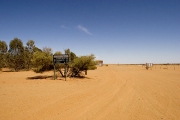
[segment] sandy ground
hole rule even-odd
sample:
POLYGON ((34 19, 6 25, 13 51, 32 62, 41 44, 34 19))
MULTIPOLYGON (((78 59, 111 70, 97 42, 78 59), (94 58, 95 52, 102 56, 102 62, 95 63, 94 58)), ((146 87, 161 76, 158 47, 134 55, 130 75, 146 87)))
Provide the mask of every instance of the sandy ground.
POLYGON ((180 66, 155 66, 150 70, 146 70, 142 66, 112 65, 99 67, 98 69, 93 71, 88 71, 88 74, 85 79, 69 78, 65 82, 64 79, 52 80, 52 78, 31 80, 27 79, 27 77, 33 77, 39 75, 53 75, 52 71, 41 74, 37 74, 31 71, 17 72, 0 72, 0 120, 163 120, 180 120, 180 66))

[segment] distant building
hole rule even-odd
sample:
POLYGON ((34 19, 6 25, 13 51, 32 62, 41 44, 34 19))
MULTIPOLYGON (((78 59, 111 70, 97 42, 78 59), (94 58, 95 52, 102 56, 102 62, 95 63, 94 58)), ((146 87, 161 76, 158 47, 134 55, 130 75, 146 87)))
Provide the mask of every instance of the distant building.
POLYGON ((152 68, 153 64, 154 63, 146 63, 146 68, 148 71, 148 68, 152 68))
POLYGON ((97 64, 97 65, 102 66, 103 66, 103 60, 96 60, 97 64))

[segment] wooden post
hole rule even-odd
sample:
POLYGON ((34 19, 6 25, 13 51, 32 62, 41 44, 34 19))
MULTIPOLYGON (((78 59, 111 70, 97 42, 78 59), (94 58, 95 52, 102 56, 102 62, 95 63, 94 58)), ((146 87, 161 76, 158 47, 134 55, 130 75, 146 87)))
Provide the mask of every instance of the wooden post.
POLYGON ((65 80, 66 82, 67 72, 67 64, 65 64, 65 80))
POLYGON ((54 65, 54 81, 55 79, 55 63, 54 65))

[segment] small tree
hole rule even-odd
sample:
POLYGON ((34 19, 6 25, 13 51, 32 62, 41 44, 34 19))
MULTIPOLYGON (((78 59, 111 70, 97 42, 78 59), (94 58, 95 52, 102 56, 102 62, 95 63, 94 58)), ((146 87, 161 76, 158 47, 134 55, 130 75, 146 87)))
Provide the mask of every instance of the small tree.
POLYGON ((5 54, 6 53, 8 48, 6 42, 5 41, 1 41, 0 39, 0 53, 5 54))
POLYGON ((31 62, 33 55, 33 54, 35 51, 35 42, 33 40, 29 40, 26 44, 24 54, 25 63, 25 67, 26 69, 30 69, 32 66, 32 60, 31 62))
POLYGON ((24 51, 23 42, 19 39, 18 38, 14 38, 13 41, 12 39, 9 45, 9 50, 7 56, 8 65, 10 68, 14 68, 15 71, 17 71, 24 68, 25 64, 24 59, 24 51))
POLYGON ((32 60, 33 66, 34 67, 33 70, 38 73, 38 72, 42 72, 53 69, 52 56, 52 52, 51 48, 43 48, 43 49, 42 53, 41 51, 38 51, 34 52, 32 60))
MULTIPOLYGON (((67 50, 66 48, 64 52, 66 52, 64 53, 69 55, 69 63, 65 65, 66 64, 60 64, 62 63, 55 64, 55 67, 58 72, 59 70, 59 74, 60 73, 62 77, 66 77, 65 76, 66 73, 64 72, 63 74, 63 69, 65 71, 65 67, 67 67, 67 73, 70 69, 70 66, 69 66, 73 61, 76 57, 76 54, 70 51, 69 47, 67 50)), ((53 55, 61 55, 62 53, 63 52, 58 51, 53 55)))
POLYGON ((74 52, 70 52, 70 61, 72 61, 76 58, 77 58, 76 54, 74 52))
POLYGON ((1 69, 2 68, 6 66, 6 57, 7 49, 7 45, 5 41, 1 41, 0 39, 0 71, 1 69))
POLYGON ((68 49, 65 49, 65 54, 68 54, 69 56, 69 61, 72 61, 77 57, 75 53, 71 51, 70 51, 69 47, 68 49))
MULTIPOLYGON (((88 56, 85 56, 77 57, 75 53, 71 52, 70 49, 66 49, 65 52, 65 54, 68 54, 69 56, 70 61, 69 62, 67 65, 63 64, 55 64, 56 71, 57 69, 60 72, 61 76, 65 77, 65 71, 63 74, 63 70, 65 70, 66 65, 67 67, 67 74, 68 72, 67 76, 73 77, 77 76, 81 76, 82 74, 82 72, 87 72, 87 70, 92 70, 96 69, 96 67, 95 56, 92 54, 88 56)), ((55 55, 59 55, 57 53, 59 52, 56 52, 55 55)))
POLYGON ((69 76, 81 76, 82 71, 83 72, 86 72, 88 70, 93 70, 97 68, 96 66, 95 57, 92 53, 91 55, 87 56, 83 56, 75 58, 70 65, 70 69, 69 76))

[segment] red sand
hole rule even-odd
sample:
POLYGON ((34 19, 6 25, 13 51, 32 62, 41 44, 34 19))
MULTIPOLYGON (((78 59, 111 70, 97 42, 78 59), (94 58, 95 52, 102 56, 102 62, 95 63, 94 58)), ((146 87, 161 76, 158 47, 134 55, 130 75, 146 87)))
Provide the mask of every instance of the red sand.
POLYGON ((63 78, 58 80, 46 79, 27 80, 26 78, 41 75, 53 75, 53 71, 41 74, 37 74, 31 71, 19 72, 0 72, 0 119, 3 120, 87 120, 131 120, 156 120, 160 119, 171 120, 178 120, 180 117, 180 66, 160 66, 153 67, 152 70, 147 70, 141 66, 109 65, 109 66, 98 67, 98 69, 93 71, 88 71, 88 74, 85 79, 69 78, 65 82, 63 78))

